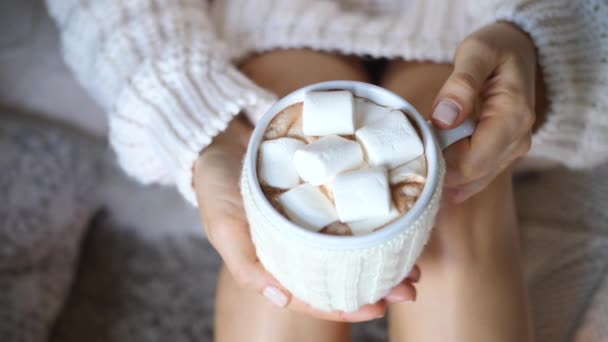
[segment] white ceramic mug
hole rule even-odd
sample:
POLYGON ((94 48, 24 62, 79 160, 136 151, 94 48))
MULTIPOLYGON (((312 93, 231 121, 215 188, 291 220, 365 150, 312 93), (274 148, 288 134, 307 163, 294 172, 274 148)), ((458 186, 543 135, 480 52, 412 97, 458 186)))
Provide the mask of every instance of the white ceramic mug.
POLYGON ((331 81, 311 85, 295 91, 274 104, 259 121, 252 135, 244 162, 241 184, 242 195, 250 226, 250 231, 257 255, 264 267, 287 289, 296 297, 318 309, 326 311, 340 310, 348 312, 357 310, 360 306, 378 301, 407 276, 428 240, 439 205, 445 169, 441 149, 460 139, 472 135, 475 126, 470 120, 450 131, 435 131, 410 103, 397 95, 383 88, 366 83, 351 81, 331 81), (409 212, 383 228, 366 235, 356 236, 334 236, 312 232, 293 223, 279 213, 267 200, 259 184, 257 173, 258 150, 266 129, 272 119, 286 107, 302 101, 306 91, 348 90, 356 96, 368 99, 377 104, 403 111, 418 128, 423 142, 427 164, 427 180, 420 196, 409 212))

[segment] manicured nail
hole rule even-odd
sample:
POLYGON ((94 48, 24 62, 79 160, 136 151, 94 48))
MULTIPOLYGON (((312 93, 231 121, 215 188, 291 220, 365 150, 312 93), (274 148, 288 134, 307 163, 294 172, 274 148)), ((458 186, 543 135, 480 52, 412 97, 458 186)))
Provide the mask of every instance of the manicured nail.
POLYGON ((263 294, 270 302, 279 307, 283 308, 287 305, 288 301, 288 297, 281 290, 277 288, 272 286, 269 286, 265 288, 264 287, 263 294))
POLYGON ((416 266, 410 273, 407 278, 408 279, 414 283, 418 282, 420 279, 421 274, 420 269, 416 266))
POLYGON ((390 294, 385 297, 385 298, 388 302, 393 303, 399 303, 412 301, 413 300, 409 298, 402 294, 390 294))
POLYGON ((404 299, 390 299, 390 301, 387 297, 388 302, 391 304, 398 304, 407 303, 411 303, 415 302, 415 298, 411 299, 410 298, 404 299))
POLYGON ((396 304, 403 303, 411 303, 416 302, 417 294, 417 292, 414 292, 412 296, 407 298, 407 299, 397 302, 396 303, 396 304))
POLYGON ((458 204, 462 203, 468 199, 469 195, 469 194, 466 190, 462 189, 460 189, 453 197, 453 199, 454 203, 458 204))
POLYGON ((432 118, 443 123, 447 125, 452 125, 458 116, 460 111, 460 107, 454 102, 450 100, 442 100, 436 107, 433 113, 432 118))
POLYGON ((412 294, 406 292, 402 291, 393 291, 386 296, 385 299, 390 303, 394 303, 409 302, 414 301, 415 297, 415 293, 414 291, 414 296, 412 299, 412 294))

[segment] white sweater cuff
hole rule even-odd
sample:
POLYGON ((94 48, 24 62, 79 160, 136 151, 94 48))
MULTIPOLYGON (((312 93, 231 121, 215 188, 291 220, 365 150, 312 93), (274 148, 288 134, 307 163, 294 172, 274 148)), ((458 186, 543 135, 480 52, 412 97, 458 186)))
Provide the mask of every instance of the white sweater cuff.
POLYGON ((503 6, 497 12, 496 19, 509 21, 519 26, 531 36, 538 50, 540 64, 546 86, 546 91, 550 106, 545 123, 534 136, 530 156, 548 158, 573 168, 586 168, 600 164, 608 160, 608 99, 605 95, 605 90, 608 85, 608 62, 606 58, 608 43, 608 25, 605 19, 608 15, 608 7, 605 2, 588 0, 575 1, 565 0, 550 0, 546 1, 523 1, 517 5, 503 6))
POLYGON ((110 117, 110 141, 118 156, 119 162, 129 174, 144 183, 156 182, 175 185, 188 201, 196 206, 196 199, 192 185, 192 166, 201 150, 211 143, 212 139, 226 128, 232 117, 243 110, 252 116, 257 116, 273 103, 275 99, 273 95, 255 85, 224 59, 209 56, 208 51, 182 51, 167 51, 163 57, 145 62, 121 93, 110 117))

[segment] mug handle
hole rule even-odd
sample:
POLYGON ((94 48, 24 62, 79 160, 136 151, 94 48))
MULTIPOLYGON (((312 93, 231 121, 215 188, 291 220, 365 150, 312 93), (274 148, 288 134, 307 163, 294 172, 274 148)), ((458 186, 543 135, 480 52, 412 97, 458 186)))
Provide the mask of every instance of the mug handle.
POLYGON ((443 150, 451 145, 456 142, 464 138, 472 136, 474 132, 476 125, 471 119, 465 119, 462 124, 455 128, 448 130, 443 130, 435 128, 433 130, 437 138, 439 145, 439 147, 443 150))

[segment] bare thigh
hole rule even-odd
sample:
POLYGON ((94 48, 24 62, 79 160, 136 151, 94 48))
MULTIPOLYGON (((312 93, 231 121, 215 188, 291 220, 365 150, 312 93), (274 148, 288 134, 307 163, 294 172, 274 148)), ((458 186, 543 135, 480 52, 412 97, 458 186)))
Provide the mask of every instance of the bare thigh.
MULTIPOLYGON (((529 341, 530 331, 527 292, 524 284, 520 256, 519 238, 512 193, 511 174, 508 170, 501 175, 484 191, 462 204, 443 203, 431 240, 418 262, 422 272, 422 278, 417 287, 418 293, 417 302, 409 304, 395 304, 390 309, 390 336, 392 341, 529 341)), ((451 71, 451 65, 443 65, 397 62, 387 68, 382 84, 410 101, 426 116, 430 115, 434 97, 451 71)))
MULTIPOLYGON (((283 341, 295 342, 300 341, 313 341, 317 342, 330 341, 347 341, 349 337, 349 324, 324 321, 294 312, 277 308, 253 291, 239 288, 224 266, 219 277, 216 299, 215 336, 216 341, 262 341, 266 342, 283 341)), ((309 84, 336 79, 349 80, 368 81, 366 70, 356 58, 333 55, 305 50, 280 50, 254 56, 241 66, 242 71, 259 85, 281 96, 309 84)))
POLYGON ((273 51, 253 56, 241 66, 241 70, 259 85, 272 91, 279 96, 283 96, 306 85, 324 81, 337 80, 352 80, 368 82, 369 78, 366 70, 358 58, 354 56, 337 55, 307 50, 294 49, 273 51))

